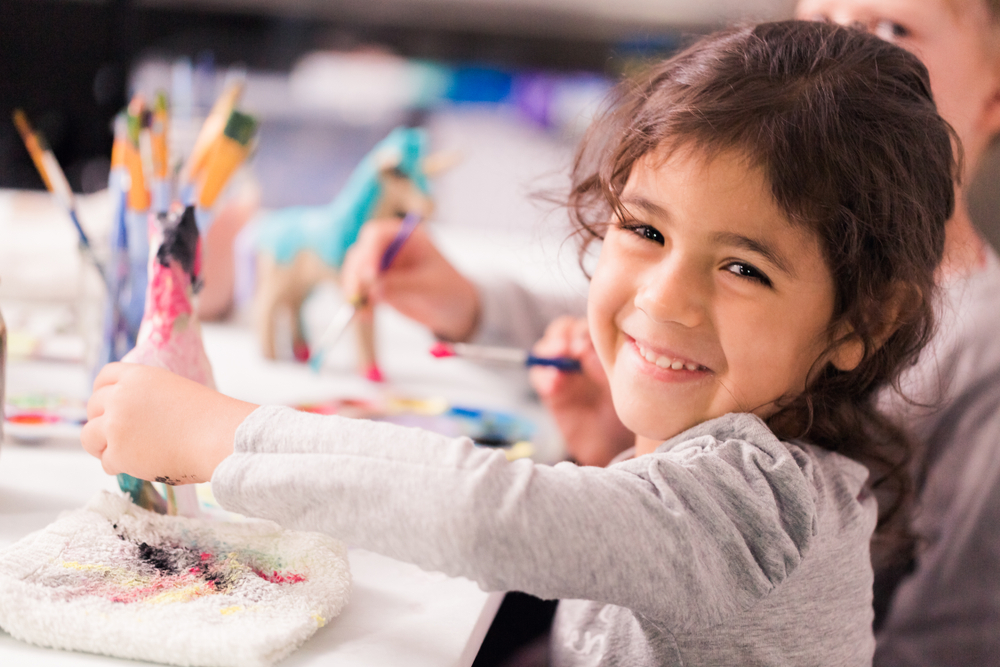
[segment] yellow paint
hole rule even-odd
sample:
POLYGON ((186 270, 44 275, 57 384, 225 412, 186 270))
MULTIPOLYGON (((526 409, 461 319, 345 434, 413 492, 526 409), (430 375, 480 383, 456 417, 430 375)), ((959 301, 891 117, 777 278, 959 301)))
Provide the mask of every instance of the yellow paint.
POLYGON ((115 584, 125 587, 137 587, 149 585, 149 579, 146 577, 137 577, 135 573, 120 567, 115 567, 99 564, 94 564, 82 563, 75 561, 63 561, 61 564, 64 568, 90 572, 97 572, 101 574, 107 575, 114 580, 115 584))
POLYGON ((222 615, 230 615, 244 610, 244 607, 240 605, 233 605, 219 610, 222 615))
POLYGON ((312 615, 312 617, 317 624, 317 627, 323 627, 326 623, 326 619, 319 614, 314 612, 312 615))
POLYGON ((439 397, 423 398, 414 398, 390 397, 387 401, 387 407, 389 412, 407 412, 422 415, 429 415, 431 416, 443 414, 448 408, 448 402, 443 398, 439 397))
POLYGON ((200 582, 182 588, 166 591, 145 601, 147 604, 158 604, 184 602, 203 596, 209 592, 204 583, 200 582))
POLYGON ((531 457, 534 453, 534 447, 532 443, 528 441, 520 441, 513 444, 510 448, 505 451, 506 458, 510 461, 518 459, 531 457))
POLYGON ((60 564, 66 568, 84 571, 89 571, 112 572, 113 568, 105 565, 95 564, 86 564, 75 561, 65 561, 60 564))

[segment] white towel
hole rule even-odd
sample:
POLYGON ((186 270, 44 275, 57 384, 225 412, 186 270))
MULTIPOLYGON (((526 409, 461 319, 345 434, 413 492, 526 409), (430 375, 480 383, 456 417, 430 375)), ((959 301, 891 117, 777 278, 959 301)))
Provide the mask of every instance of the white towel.
POLYGON ((44 646, 187 666, 267 666, 291 653, 324 624, 339 614, 349 598, 350 576, 344 545, 323 534, 284 530, 276 523, 259 520, 235 523, 161 515, 138 508, 125 497, 101 491, 85 508, 63 514, 51 525, 0 551, 0 626, 17 639, 44 646))

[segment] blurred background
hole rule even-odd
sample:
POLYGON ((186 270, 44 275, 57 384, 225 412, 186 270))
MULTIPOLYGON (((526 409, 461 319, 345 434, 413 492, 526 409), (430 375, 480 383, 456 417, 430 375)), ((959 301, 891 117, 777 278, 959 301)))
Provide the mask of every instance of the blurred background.
MULTIPOLYGON (((243 73, 249 81, 244 107, 265 122, 258 157, 264 206, 327 201, 343 177, 328 152, 356 157, 390 126, 417 113, 432 116, 465 105, 521 108, 524 123, 573 138, 577 112, 603 93, 603 81, 614 79, 636 61, 669 53, 688 38, 734 19, 785 17, 793 3, 781 0, 484 0, 6 0, 0 4, 0 118, 9 118, 13 108, 22 107, 51 144, 75 191, 87 193, 106 188, 114 116, 134 92, 161 87, 173 93, 172 101, 198 115, 215 99, 227 74, 243 73), (287 170, 294 153, 297 168, 287 170)), ((0 122, 0 188, 42 188, 42 183, 10 122, 0 122)))
MULTIPOLYGON (((260 212, 292 205, 329 203, 360 158, 395 125, 418 125, 427 128, 432 149, 456 155, 455 166, 433 181, 435 236, 458 267, 486 280, 491 271, 510 274, 540 289, 581 293, 585 288, 567 232, 564 213, 549 195, 560 192, 582 131, 614 81, 650 59, 666 56, 701 34, 733 21, 788 18, 795 3, 789 0, 283 0, 1 0, 0 5, 0 235, 0 296, 11 319, 18 301, 88 302, 100 299, 100 283, 81 266, 72 229, 53 205, 38 215, 43 199, 26 198, 23 193, 45 188, 10 118, 14 108, 22 108, 48 141, 80 199, 80 216, 100 249, 112 219, 106 192, 115 116, 137 92, 149 99, 163 89, 171 102, 171 142, 189 146, 208 109, 230 80, 246 82, 240 108, 260 120, 258 140, 252 160, 231 182, 223 201, 238 205, 222 243, 236 247, 227 258, 225 294, 205 319, 228 318, 249 300, 253 289, 250 251, 238 244, 239 226, 260 212)), ((1000 162, 995 151, 970 191, 971 209, 988 239, 998 245, 996 177, 1000 162)), ((214 298, 208 289, 203 304, 214 298)))
MULTIPOLYGON (((86 270, 78 267, 71 227, 57 211, 44 218, 37 213, 42 201, 9 194, 45 188, 11 121, 12 109, 22 108, 51 147, 80 200, 80 216, 99 249, 111 222, 110 204, 95 195, 107 189, 114 117, 137 92, 150 101, 158 90, 167 91, 171 106, 170 141, 189 149, 201 121, 229 80, 246 82, 240 108, 260 120, 258 142, 250 164, 232 180, 225 200, 258 210, 330 202, 360 158, 395 125, 422 125, 429 133, 432 150, 454 153, 457 163, 433 183, 436 211, 433 222, 443 246, 471 235, 498 233, 492 243, 465 244, 453 260, 479 274, 493 266, 556 290, 580 278, 571 249, 565 246, 565 215, 544 196, 559 191, 580 135, 614 80, 647 60, 667 55, 696 36, 733 20, 788 17, 794 3, 786 0, 444 0, 3 0, 0 4, 0 195, 3 232, 17 227, 18 243, 0 245, 0 300, 78 299, 86 270), (538 273, 551 265, 552 253, 564 255, 572 277, 538 273)), ((237 299, 249 300, 252 278, 235 278, 237 299)))

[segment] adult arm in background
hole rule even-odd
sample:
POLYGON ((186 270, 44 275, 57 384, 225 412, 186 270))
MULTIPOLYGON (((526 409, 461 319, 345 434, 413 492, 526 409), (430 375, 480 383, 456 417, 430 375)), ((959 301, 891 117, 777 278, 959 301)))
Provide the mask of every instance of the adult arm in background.
POLYGON ((585 310, 584 298, 575 300, 535 292, 510 279, 473 279, 457 270, 440 251, 423 228, 418 226, 401 249, 389 269, 383 272, 379 268, 383 254, 398 232, 401 222, 397 219, 372 220, 363 226, 358 238, 347 252, 340 279, 346 295, 365 293, 372 302, 386 304, 428 328, 443 340, 529 348, 541 338, 550 322, 562 315, 583 315, 585 310))

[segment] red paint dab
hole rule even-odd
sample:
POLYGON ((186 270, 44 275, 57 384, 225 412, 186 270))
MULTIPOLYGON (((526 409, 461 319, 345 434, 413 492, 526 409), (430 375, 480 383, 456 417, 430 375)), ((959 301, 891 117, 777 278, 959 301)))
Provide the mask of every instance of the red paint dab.
POLYGON ((306 578, 302 575, 294 573, 279 573, 278 571, 274 571, 270 574, 254 569, 254 573, 261 578, 269 582, 278 584, 291 583, 300 583, 306 581, 306 578))
POLYGON ((303 342, 298 342, 293 345, 293 353, 296 360, 303 363, 308 361, 310 357, 310 352, 307 344, 303 342))

